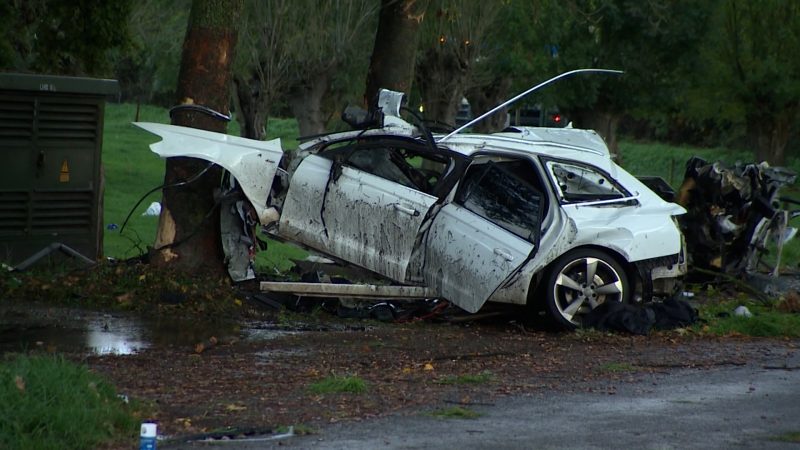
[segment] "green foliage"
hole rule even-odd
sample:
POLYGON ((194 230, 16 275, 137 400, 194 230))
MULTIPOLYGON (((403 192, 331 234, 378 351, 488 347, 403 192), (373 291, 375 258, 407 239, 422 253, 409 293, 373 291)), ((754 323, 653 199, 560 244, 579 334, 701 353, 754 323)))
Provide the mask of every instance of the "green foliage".
POLYGON ((138 428, 138 422, 130 405, 124 403, 116 394, 112 386, 86 369, 58 357, 41 357, 13 356, 0 363, 0 447, 7 449, 34 449, 97 448, 110 443, 125 440, 130 444, 135 438, 138 428))
POLYGON ((699 306, 699 313, 705 324, 699 324, 694 327, 703 332, 721 336, 730 335, 740 335, 760 337, 786 337, 795 338, 800 337, 800 314, 794 313, 787 313, 779 311, 771 304, 765 304, 748 301, 725 300, 721 301, 711 300, 699 306), (753 317, 734 316, 733 311, 738 305, 745 305, 751 312, 753 317))
POLYGON ((127 20, 133 3, 129 0, 119 0, 108 2, 93 0, 32 0, 24 2, 5 2, 0 10, 9 14, 2 14, 0 33, 4 44, 0 45, 0 68, 25 71, 71 75, 111 76, 110 57, 114 51, 124 51, 130 44, 127 20))
POLYGON ((344 376, 332 375, 310 385, 309 392, 316 394, 349 393, 359 394, 367 391, 368 387, 367 383, 361 378, 353 376, 344 376))
POLYGON ((702 49, 699 70, 693 80, 693 89, 688 89, 687 102, 688 110, 695 117, 712 120, 719 126, 731 125, 731 129, 738 130, 740 137, 746 130, 749 143, 756 149, 759 159, 769 158, 780 163, 782 157, 776 152, 782 152, 790 135, 797 132, 800 115, 800 60, 790 56, 800 52, 800 3, 777 0, 730 0, 714 2, 716 6, 702 49))
POLYGON ((135 2, 128 21, 132 41, 132 45, 129 51, 116 55, 115 64, 115 75, 120 82, 123 101, 136 101, 171 106, 176 102, 175 94, 183 41, 186 31, 191 3, 190 0, 178 0, 167 2, 159 0, 142 0, 135 2))
POLYGON ((449 408, 435 410, 430 413, 430 415, 438 418, 447 419, 475 419, 480 418, 482 414, 465 407, 456 406, 449 408))

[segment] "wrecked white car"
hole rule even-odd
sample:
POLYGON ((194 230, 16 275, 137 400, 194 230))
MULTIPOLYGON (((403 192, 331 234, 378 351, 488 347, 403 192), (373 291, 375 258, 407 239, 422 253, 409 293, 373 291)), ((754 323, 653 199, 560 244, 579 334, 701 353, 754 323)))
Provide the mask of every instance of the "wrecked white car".
POLYGON ((164 139, 151 147, 161 157, 190 156, 217 163, 233 175, 265 230, 276 237, 296 243, 382 276, 389 284, 330 284, 262 282, 262 290, 345 297, 410 298, 443 298, 469 312, 477 312, 487 301, 539 306, 565 327, 581 326, 583 316, 603 302, 639 302, 672 295, 686 268, 682 238, 674 216, 686 213, 683 208, 662 198, 612 161, 605 143, 595 132, 587 130, 519 127, 488 135, 453 133, 437 137, 401 119, 399 96, 385 90, 381 96, 379 121, 371 128, 320 136, 301 144, 285 171, 279 167, 284 154, 278 141, 261 142, 188 128, 150 123, 137 124, 164 139))

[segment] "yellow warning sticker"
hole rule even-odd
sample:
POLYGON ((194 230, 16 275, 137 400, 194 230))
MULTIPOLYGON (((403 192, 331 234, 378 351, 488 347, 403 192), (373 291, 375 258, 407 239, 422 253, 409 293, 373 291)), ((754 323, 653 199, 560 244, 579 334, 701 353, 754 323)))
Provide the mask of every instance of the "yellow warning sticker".
POLYGON ((70 174, 69 167, 67 160, 64 160, 62 163, 60 172, 59 177, 59 182, 69 182, 70 178, 70 174))

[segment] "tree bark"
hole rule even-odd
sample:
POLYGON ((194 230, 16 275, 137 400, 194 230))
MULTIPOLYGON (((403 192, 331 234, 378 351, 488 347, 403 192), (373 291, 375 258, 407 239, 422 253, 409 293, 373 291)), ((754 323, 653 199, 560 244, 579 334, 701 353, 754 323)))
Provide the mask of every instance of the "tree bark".
POLYGON ((786 164, 785 150, 791 135, 792 126, 792 122, 797 120, 797 108, 786 108, 782 114, 764 116, 762 115, 747 116, 747 133, 748 139, 755 149, 755 155, 757 162, 766 161, 773 165, 779 166, 786 164))
MULTIPOLYGON (((495 107, 508 99, 508 95, 511 84, 510 78, 506 77, 502 77, 484 86, 479 86, 468 89, 465 95, 470 104, 471 110, 473 117, 477 117, 495 107)), ((508 109, 504 108, 472 126, 473 131, 479 133, 489 133, 502 131, 507 122, 508 109)))
POLYGON ((308 84, 293 89, 289 99, 289 103, 293 114, 296 118, 298 122, 300 137, 309 136, 324 133, 326 129, 326 121, 323 112, 322 104, 323 98, 328 91, 330 83, 330 77, 326 74, 321 74, 312 78, 308 84))
POLYGON ((266 122, 269 112, 263 85, 257 74, 253 73, 247 77, 236 75, 234 77, 234 97, 236 108, 236 118, 240 125, 240 135, 243 137, 256 140, 263 140, 266 134, 266 122))
MULTIPOLYGON (((155 247, 150 259, 154 264, 186 272, 205 272, 218 275, 225 274, 217 209, 214 192, 220 185, 222 170, 216 165, 196 181, 184 186, 164 189, 155 247)), ((193 0, 186 37, 184 41, 177 90, 179 104, 204 106, 225 114, 228 110, 231 81, 231 66, 237 41, 237 23, 243 0, 193 0)), ((197 158, 168 158, 166 165, 165 186, 189 179, 203 170, 209 164, 197 158)), ((226 132, 227 123, 202 112, 184 109, 176 111, 172 118, 172 124, 220 132, 226 132)))
POLYGON ((451 48, 442 46, 428 49, 424 54, 417 69, 417 84, 421 94, 424 106, 424 115, 427 120, 446 125, 454 125, 456 116, 465 90, 469 68, 469 63, 451 48))
POLYGON ((428 0, 381 0, 378 29, 368 71, 364 101, 366 105, 370 105, 375 99, 380 88, 388 89, 409 94, 414 77, 414 68, 416 60, 416 53, 420 27, 428 0))

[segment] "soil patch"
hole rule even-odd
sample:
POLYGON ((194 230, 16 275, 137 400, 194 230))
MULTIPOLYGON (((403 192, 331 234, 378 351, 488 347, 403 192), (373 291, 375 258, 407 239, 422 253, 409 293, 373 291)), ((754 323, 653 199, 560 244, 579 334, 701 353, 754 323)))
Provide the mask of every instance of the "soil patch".
POLYGON ((337 331, 304 331, 265 341, 214 342, 208 347, 177 345, 155 346, 133 355, 92 356, 85 360, 91 369, 108 377, 122 393, 154 404, 161 433, 173 436, 189 435, 226 429, 268 431, 282 426, 303 424, 312 428, 343 420, 360 420, 392 413, 415 413, 434 406, 491 403, 496 396, 527 394, 543 390, 604 391, 614 395, 615 385, 657 372, 681 368, 700 368, 757 361, 797 345, 789 341, 698 337, 677 331, 656 333, 646 337, 617 335, 595 332, 561 333, 531 331, 514 323, 495 322, 464 325, 433 323, 397 324, 392 325, 352 320, 344 326, 335 318, 337 331), (315 394, 308 387, 332 375, 358 377, 367 383, 366 392, 315 394))

